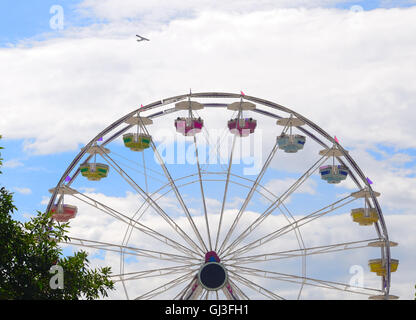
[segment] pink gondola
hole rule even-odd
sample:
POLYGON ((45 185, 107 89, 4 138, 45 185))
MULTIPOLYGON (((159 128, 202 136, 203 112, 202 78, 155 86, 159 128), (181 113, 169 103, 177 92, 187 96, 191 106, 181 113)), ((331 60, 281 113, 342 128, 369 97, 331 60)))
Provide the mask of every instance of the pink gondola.
POLYGON ((228 127, 231 133, 236 134, 237 134, 242 137, 245 137, 254 132, 257 124, 256 120, 255 120, 251 118, 245 118, 240 119, 236 118, 228 121, 228 127))
POLYGON ((77 213, 77 207, 75 206, 63 204, 64 205, 54 205, 51 209, 52 215, 52 219, 53 219, 59 222, 67 222, 71 219, 75 218, 75 217, 77 213))
POLYGON ((175 121, 175 123, 176 131, 183 134, 185 136, 193 136, 201 131, 204 124, 203 120, 200 118, 188 118, 178 117, 175 121))

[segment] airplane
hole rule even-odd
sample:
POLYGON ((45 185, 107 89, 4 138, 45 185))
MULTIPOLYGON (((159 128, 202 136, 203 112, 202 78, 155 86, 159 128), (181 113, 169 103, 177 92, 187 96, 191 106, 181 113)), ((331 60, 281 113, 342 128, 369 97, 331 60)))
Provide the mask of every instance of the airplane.
POLYGON ((141 36, 137 35, 136 36, 140 39, 137 39, 138 42, 146 40, 146 41, 150 41, 150 40, 141 36))

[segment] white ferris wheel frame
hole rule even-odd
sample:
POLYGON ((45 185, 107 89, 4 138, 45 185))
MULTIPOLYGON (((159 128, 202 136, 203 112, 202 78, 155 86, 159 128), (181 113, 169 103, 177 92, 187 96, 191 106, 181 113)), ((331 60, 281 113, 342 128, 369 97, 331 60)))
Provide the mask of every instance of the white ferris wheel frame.
MULTIPOLYGON (((229 258, 225 264, 230 275, 229 282, 240 299, 249 298, 237 284, 246 286, 260 293, 266 298, 279 299, 283 298, 251 281, 242 275, 247 275, 301 284, 298 299, 304 285, 308 285, 362 294, 390 297, 391 277, 391 265, 390 242, 385 221, 375 193, 364 174, 350 155, 334 138, 316 124, 300 114, 288 108, 273 102, 247 95, 219 92, 188 93, 186 94, 159 100, 136 109, 116 121, 96 135, 78 154, 64 172, 53 191, 46 212, 50 211, 53 205, 62 201, 64 194, 70 194, 80 200, 126 223, 128 228, 121 245, 71 237, 71 244, 121 253, 120 264, 120 273, 115 279, 122 282, 127 298, 129 297, 123 281, 158 275, 188 272, 180 277, 137 298, 150 299, 169 289, 192 279, 201 263, 195 263, 195 259, 200 259, 202 255, 213 248, 215 242, 215 250, 229 258), (178 179, 173 179, 162 160, 161 164, 168 182, 152 194, 158 193, 171 186, 164 194, 173 191, 179 203, 187 217, 197 237, 199 243, 193 241, 157 203, 148 192, 143 190, 102 148, 136 125, 125 123, 136 115, 155 110, 145 118, 154 119, 178 111, 173 107, 165 107, 190 98, 225 99, 243 99, 266 108, 256 108, 250 111, 278 120, 285 117, 275 112, 282 112, 300 120, 307 125, 295 127, 300 131, 329 151, 331 145, 336 145, 345 161, 339 156, 335 156, 339 163, 349 169, 349 175, 359 190, 367 190, 370 196, 365 200, 369 208, 374 208, 377 212, 379 219, 374 225, 378 238, 309 248, 305 247, 299 230, 300 226, 352 201, 350 195, 304 217, 296 220, 284 204, 284 199, 312 174, 322 161, 318 161, 282 195, 278 197, 265 188, 260 182, 277 148, 276 144, 264 164, 262 169, 255 180, 240 176, 231 172, 233 147, 225 179, 212 179, 211 181, 225 181, 225 188, 216 242, 210 238, 208 218, 202 182, 211 180, 202 177, 195 137, 195 142, 198 172, 178 179), (382 259, 386 260, 386 274, 381 277, 381 289, 367 288, 355 288, 351 290, 350 285, 306 277, 306 256, 316 254, 368 247, 376 240, 384 244, 380 246, 382 259), (86 162, 94 156, 87 153, 89 149, 96 146, 101 137, 107 137, 99 146, 102 150, 101 155, 113 169, 121 175, 145 200, 134 216, 130 218, 106 205, 71 188, 71 184, 80 173, 79 163, 87 155, 86 162), (247 197, 220 248, 218 242, 222 216, 226 199, 227 189, 230 182, 250 189, 247 197), (209 240, 204 242, 179 191, 181 187, 194 183, 200 185, 209 240), (270 207, 248 228, 240 236, 224 247, 254 193, 259 193, 271 202, 270 207), (145 204, 154 208, 180 235, 189 246, 180 244, 135 220, 135 216, 145 204), (284 210, 288 225, 232 252, 246 235, 276 209, 284 210), (245 252, 290 231, 294 231, 299 245, 299 249, 265 255, 241 256, 245 252), (302 277, 246 267, 241 264, 269 260, 285 259, 289 257, 302 257, 302 277), (184 263, 183 265, 124 274, 124 255, 134 255, 184 263), (134 228, 181 251, 182 254, 170 253, 140 249, 128 246, 128 240, 134 228), (66 178, 71 174, 72 179, 67 182, 66 178), (243 180, 251 185, 244 185, 243 180)), ((204 103, 204 108, 227 108, 227 103, 204 103)), ((206 290, 204 299, 208 299, 210 292, 206 290)), ((158 155, 152 140, 153 151, 158 155)), ((327 159, 325 153, 320 160, 327 159)))

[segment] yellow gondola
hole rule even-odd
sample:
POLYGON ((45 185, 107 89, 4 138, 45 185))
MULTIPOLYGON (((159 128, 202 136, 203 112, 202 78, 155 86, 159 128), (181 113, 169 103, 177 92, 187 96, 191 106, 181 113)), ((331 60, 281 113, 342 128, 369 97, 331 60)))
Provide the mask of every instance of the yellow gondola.
MULTIPOLYGON (((369 260, 369 263, 370 271, 373 272, 377 273, 378 276, 385 276, 387 272, 386 269, 386 265, 385 260, 381 259, 371 259, 373 260, 369 260)), ((390 270, 391 272, 395 272, 398 268, 399 260, 395 259, 391 259, 390 270)))
POLYGON ((372 223, 377 223, 378 219, 378 214, 376 209, 374 208, 358 208, 356 209, 352 209, 351 214, 353 221, 359 223, 359 225, 366 226, 374 224, 372 223))

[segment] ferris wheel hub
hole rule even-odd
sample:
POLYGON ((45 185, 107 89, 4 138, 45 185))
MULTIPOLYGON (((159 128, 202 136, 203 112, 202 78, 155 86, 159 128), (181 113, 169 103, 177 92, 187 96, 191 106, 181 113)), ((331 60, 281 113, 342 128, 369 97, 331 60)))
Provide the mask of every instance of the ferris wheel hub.
POLYGON ((220 263, 210 261, 212 262, 205 263, 200 269, 198 273, 198 278, 199 282, 205 289, 209 291, 213 291, 221 289, 226 285, 228 281, 228 277, 227 272, 224 266, 220 263))

